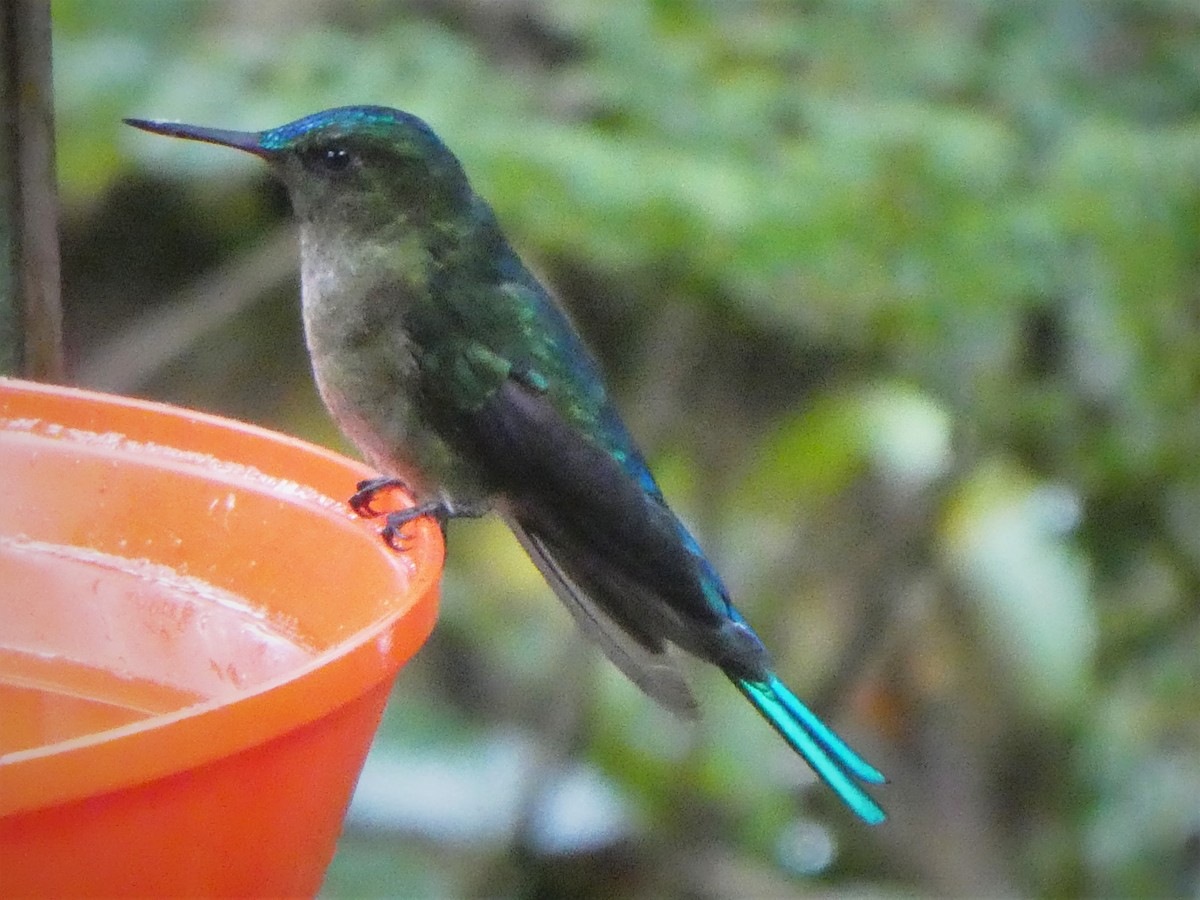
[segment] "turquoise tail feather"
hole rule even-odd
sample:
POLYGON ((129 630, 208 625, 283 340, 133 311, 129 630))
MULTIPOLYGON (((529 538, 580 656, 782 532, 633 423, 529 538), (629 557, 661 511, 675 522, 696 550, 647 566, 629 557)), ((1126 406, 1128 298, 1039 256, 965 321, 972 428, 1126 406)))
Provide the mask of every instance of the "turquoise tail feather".
POLYGON ((864 760, 815 715, 774 674, 763 682, 735 678, 735 684, 771 724, 855 813, 868 824, 878 824, 886 820, 886 814, 855 780, 875 784, 887 783, 885 776, 864 760))

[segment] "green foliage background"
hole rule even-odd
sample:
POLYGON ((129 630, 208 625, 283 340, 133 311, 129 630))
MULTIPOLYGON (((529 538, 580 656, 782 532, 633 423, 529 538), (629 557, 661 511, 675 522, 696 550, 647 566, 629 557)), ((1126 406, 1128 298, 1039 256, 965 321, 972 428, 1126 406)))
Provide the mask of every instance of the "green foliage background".
POLYGON ((694 672, 707 715, 695 731, 668 719, 594 656, 500 525, 454 526, 441 621, 432 641, 402 675, 372 761, 436 775, 469 812, 451 829, 426 816, 351 819, 325 888, 328 896, 796 896, 836 889, 886 894, 1166 895, 1200 891, 1200 8, 1186 0, 809 0, 761 2, 592 0, 305 1, 54 0, 55 58, 69 353, 78 382, 236 415, 346 449, 313 393, 303 352, 285 197, 251 158, 139 134, 118 124, 127 114, 257 130, 333 105, 382 102, 421 114, 458 154, 524 255, 564 299, 608 369, 624 410, 675 505, 694 525, 791 683, 893 779, 879 794, 892 819, 877 830, 859 827, 713 672, 694 672), (613 825, 566 843, 545 795, 568 774, 583 771, 595 788, 571 809, 614 806, 613 825), (496 787, 473 773, 516 772, 513 807, 480 831, 496 787), (500 746, 521 764, 492 770, 500 746))

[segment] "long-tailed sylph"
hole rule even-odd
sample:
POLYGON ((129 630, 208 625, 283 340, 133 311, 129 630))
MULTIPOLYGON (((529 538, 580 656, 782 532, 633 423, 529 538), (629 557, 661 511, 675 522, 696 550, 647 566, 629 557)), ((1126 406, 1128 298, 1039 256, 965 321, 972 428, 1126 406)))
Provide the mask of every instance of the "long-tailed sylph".
POLYGON ((388 514, 384 537, 394 543, 405 523, 422 514, 445 519, 493 510, 503 517, 581 628, 630 679, 661 704, 684 716, 695 714, 695 700, 667 651, 673 645, 717 666, 856 814, 873 825, 886 817, 860 783, 881 784, 886 779, 821 722, 777 677, 764 645, 733 605, 717 573, 668 505, 609 397, 598 367, 556 301, 523 264, 502 233, 490 206, 474 192, 458 160, 422 120, 395 109, 362 106, 327 110, 271 130, 249 133, 133 119, 125 121, 146 131, 237 148, 262 158, 286 185, 299 225, 304 330, 320 395, 338 423, 382 478, 361 484, 351 502, 362 514, 374 514, 371 499, 382 486, 401 479, 419 498, 412 510, 388 514))

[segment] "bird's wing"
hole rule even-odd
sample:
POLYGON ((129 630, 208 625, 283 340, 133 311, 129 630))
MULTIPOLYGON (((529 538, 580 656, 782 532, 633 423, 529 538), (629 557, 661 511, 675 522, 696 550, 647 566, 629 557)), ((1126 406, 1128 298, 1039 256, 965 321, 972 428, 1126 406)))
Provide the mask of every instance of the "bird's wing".
POLYGON ((655 607, 666 607, 661 616, 698 626, 718 627, 728 619, 727 601, 718 581, 712 597, 705 595, 703 581, 711 572, 689 535, 660 497, 647 493, 619 455, 565 419, 552 396, 512 376, 469 418, 470 451, 480 466, 488 472, 512 517, 539 539, 589 595, 603 584, 612 601, 604 604, 606 611, 633 632, 659 637, 677 629, 650 620, 655 607), (647 594, 659 599, 658 605, 645 602, 647 594))
POLYGON ((526 546, 573 612, 597 624, 590 632, 612 632, 614 627, 659 658, 668 641, 712 663, 744 673, 764 672, 767 661, 758 640, 748 643, 729 631, 732 625, 725 591, 687 532, 659 496, 646 490, 621 453, 566 419, 551 394, 514 373, 467 419, 459 433, 461 447, 489 477, 505 512, 524 537, 526 546))
MULTIPOLYGON (((652 476, 608 399, 596 365, 556 302, 514 261, 513 278, 497 286, 450 292, 443 303, 430 305, 413 319, 415 340, 434 349, 425 351, 422 402, 425 416, 478 476, 523 536, 528 550, 574 613, 588 628, 624 670, 639 657, 624 647, 627 638, 651 653, 654 666, 669 663, 664 653, 668 642, 715 664, 746 674, 764 672, 766 651, 729 637, 729 601, 719 580, 690 535, 667 506, 652 476)), ((633 680, 654 682, 647 674, 633 680)))

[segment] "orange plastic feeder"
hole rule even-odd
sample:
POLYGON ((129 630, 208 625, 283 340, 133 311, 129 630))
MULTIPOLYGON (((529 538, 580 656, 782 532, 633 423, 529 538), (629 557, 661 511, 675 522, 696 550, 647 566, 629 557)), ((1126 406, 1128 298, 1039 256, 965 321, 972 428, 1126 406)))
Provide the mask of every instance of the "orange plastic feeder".
POLYGON ((394 678, 434 626, 443 553, 440 530, 424 519, 410 525, 406 553, 386 549, 374 525, 354 517, 344 502, 357 481, 373 474, 361 465, 314 446, 248 425, 151 403, 0 378, 0 896, 312 896, 320 888, 350 797, 394 678))

